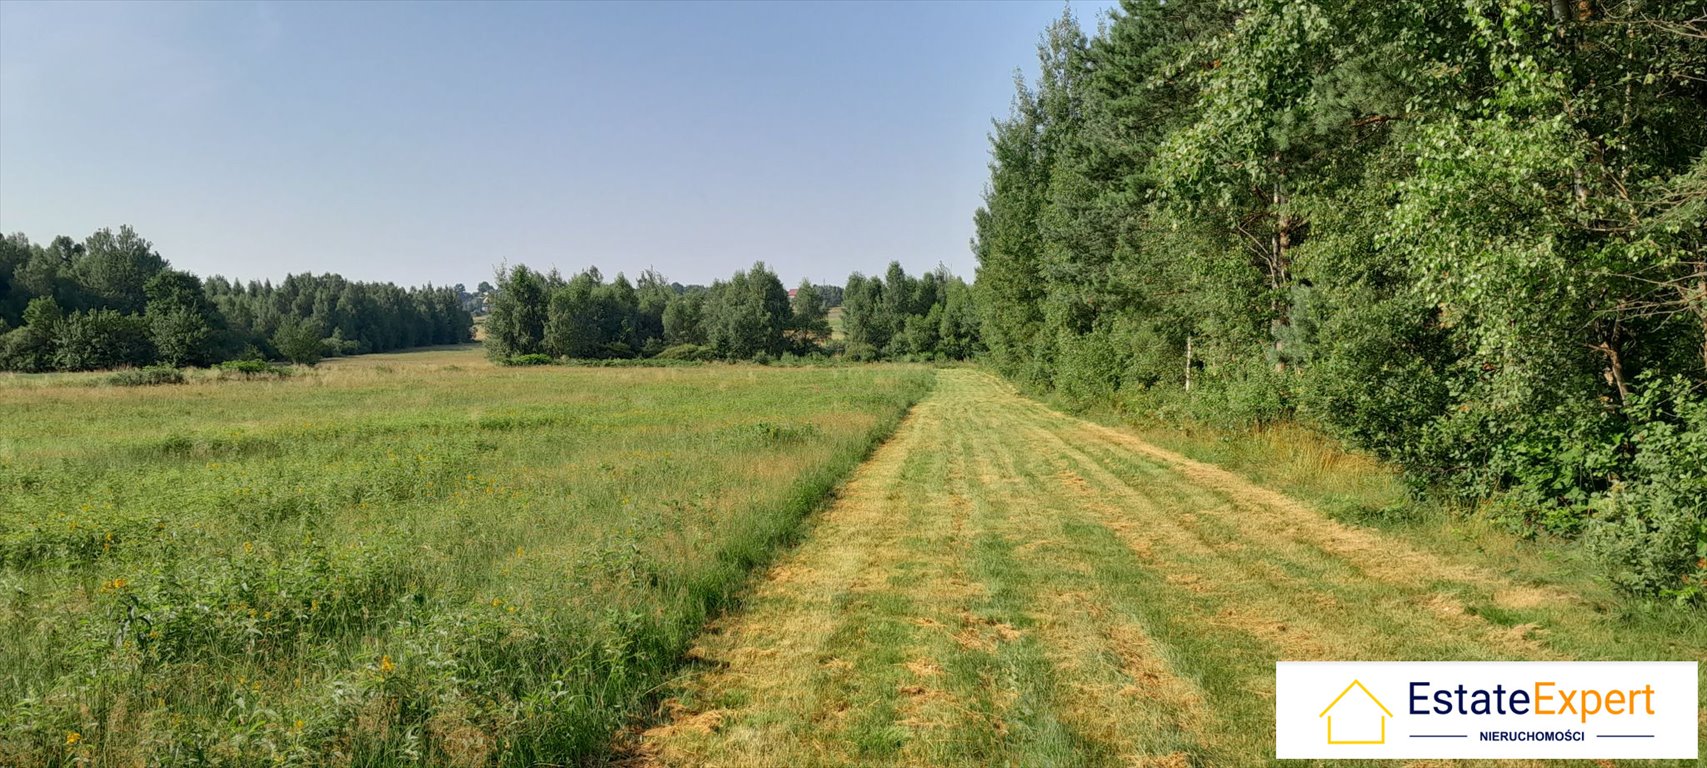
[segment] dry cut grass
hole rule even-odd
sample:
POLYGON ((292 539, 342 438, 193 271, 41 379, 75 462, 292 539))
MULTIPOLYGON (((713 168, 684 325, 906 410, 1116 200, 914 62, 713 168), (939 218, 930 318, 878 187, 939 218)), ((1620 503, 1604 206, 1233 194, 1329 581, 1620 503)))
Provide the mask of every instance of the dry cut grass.
POLYGON ((661 723, 635 737, 637 762, 678 766, 953 765, 1240 766, 1272 763, 1273 663, 1278 660, 1629 658, 1699 658, 1707 654, 1707 635, 1676 624, 1633 622, 1583 609, 1582 598, 1566 588, 1517 578, 1527 571, 1469 548, 1423 547, 1408 538, 1333 520, 1313 506, 1116 429, 1069 417, 1020 396, 987 373, 945 369, 936 388, 812 528, 807 542, 776 565, 743 612, 727 618, 698 643, 695 669, 677 682, 661 723))

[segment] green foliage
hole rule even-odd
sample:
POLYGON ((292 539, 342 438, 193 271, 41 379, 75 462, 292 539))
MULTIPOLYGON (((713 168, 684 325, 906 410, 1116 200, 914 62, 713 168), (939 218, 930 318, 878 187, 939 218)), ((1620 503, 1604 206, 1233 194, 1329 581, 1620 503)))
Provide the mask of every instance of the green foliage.
POLYGON ((215 355, 212 349, 213 330, 206 316, 188 307, 174 307, 150 311, 146 316, 149 334, 158 359, 169 366, 206 365, 215 355))
POLYGON ((220 324, 217 310, 203 289, 201 282, 191 274, 162 268, 143 286, 147 300, 145 317, 148 321, 150 334, 158 359, 168 366, 206 365, 213 361, 217 353, 214 347, 216 325, 220 324))
POLYGON ((941 270, 913 279, 894 263, 882 281, 853 275, 846 290, 802 282, 791 298, 776 275, 760 262, 708 287, 682 287, 651 271, 644 273, 636 287, 621 275, 607 283, 595 267, 564 281, 557 274, 544 275, 520 266, 502 271, 486 329, 487 354, 500 363, 518 355, 543 354, 575 361, 639 358, 751 360, 773 362, 787 355, 811 357, 844 347, 830 340, 829 301, 845 299, 843 314, 856 359, 967 359, 981 352, 980 321, 971 286, 941 270))
POLYGON ((217 367, 222 374, 231 374, 246 378, 270 377, 283 378, 291 375, 291 369, 286 366, 273 364, 257 358, 247 358, 222 362, 217 367))
POLYGON ((786 332, 791 321, 792 312, 786 290, 776 275, 760 261, 749 270, 737 271, 729 280, 713 283, 707 296, 701 318, 707 343, 720 358, 736 360, 750 360, 762 355, 773 357, 782 353, 787 345, 786 332))
POLYGON ((881 280, 854 273, 844 290, 843 321, 851 360, 885 359, 967 359, 980 352, 979 321, 972 292, 965 282, 941 269, 916 278, 907 275, 898 262, 892 262, 881 280))
POLYGON ((791 300, 791 312, 789 331, 797 349, 807 353, 817 349, 830 337, 831 331, 828 320, 828 307, 821 292, 807 280, 803 278, 791 300))
POLYGON ((55 342, 65 318, 58 305, 51 297, 38 297, 31 300, 22 315, 25 326, 13 329, 0 336, 0 370, 29 373, 51 370, 55 364, 55 342))
POLYGON ((662 360, 706 361, 714 359, 713 351, 705 346, 690 343, 673 345, 662 350, 656 357, 662 360))
POLYGON ((107 382, 114 386, 147 386, 185 383, 186 379, 180 369, 169 366, 148 366, 144 368, 119 370, 108 377, 107 382))
POLYGON ((517 355, 505 359, 502 364, 509 366, 527 366, 548 365, 554 362, 554 358, 549 355, 541 353, 531 353, 533 354, 517 355))
POLYGON ((310 320, 294 320, 284 324, 275 332, 272 343, 279 353, 292 363, 312 366, 319 362, 324 352, 322 341, 324 331, 310 320))
POLYGON ((542 353, 548 311, 547 304, 551 286, 546 277, 523 266, 518 266, 508 270, 500 270, 491 310, 485 321, 486 347, 488 356, 495 360, 504 360, 517 355, 542 353))
POLYGON ((1636 481, 1616 484, 1610 492, 1594 501, 1598 513, 1588 522, 1584 540, 1590 553, 1602 563, 1617 587, 1636 594, 1669 597, 1684 602, 1707 602, 1707 468, 1707 391, 1682 376, 1666 380, 1647 381, 1642 394, 1631 405, 1639 424, 1630 441, 1639 447, 1634 464, 1636 481))
POLYGON ((165 269, 167 263, 153 249, 153 245, 128 226, 122 226, 117 233, 104 228, 91 235, 83 244, 81 252, 70 268, 79 283, 87 292, 91 305, 105 307, 122 314, 137 314, 143 311, 147 298, 146 286, 155 275, 165 269))
POLYGON ((204 280, 170 268, 148 242, 126 226, 116 233, 104 229, 79 242, 62 235, 45 246, 34 245, 21 233, 0 239, 0 370, 32 372, 160 362, 170 366, 203 366, 234 357, 252 346, 274 354, 273 340, 281 328, 300 321, 331 330, 326 354, 349 354, 423 345, 461 343, 471 339, 472 321, 455 290, 430 287, 406 290, 393 285, 351 282, 335 275, 292 275, 276 286, 269 282, 237 283, 218 276, 204 280), (51 312, 30 312, 30 306, 53 308, 51 312))
POLYGON ((147 365, 154 357, 146 323, 140 316, 123 314, 115 310, 100 309, 73 313, 58 324, 53 345, 53 365, 57 370, 74 371, 147 365))
MULTIPOLYGON (((1141 405, 1222 425, 1261 425, 1297 416, 1399 465, 1414 489, 1463 501, 1491 500, 1491 512, 1524 531, 1571 536, 1587 530, 1610 568, 1640 552, 1666 552, 1666 564, 1627 565, 1619 583, 1644 595, 1675 579, 1695 504, 1672 483, 1658 438, 1644 388, 1665 380, 1707 384, 1707 103, 1692 97, 1707 69, 1698 4, 1539 4, 1510 0, 1447 4, 1418 0, 1365 4, 1293 0, 1149 2, 1131 0, 1088 41, 1068 14, 1043 32, 1035 82, 1018 81, 1012 111, 990 134, 991 173, 984 205, 974 216, 982 338, 993 366, 1023 386, 1080 406, 1141 405), (1642 545, 1644 528, 1671 538, 1642 545)), ((887 280, 849 285, 850 339, 888 353, 915 348, 926 335, 893 314, 887 280)))

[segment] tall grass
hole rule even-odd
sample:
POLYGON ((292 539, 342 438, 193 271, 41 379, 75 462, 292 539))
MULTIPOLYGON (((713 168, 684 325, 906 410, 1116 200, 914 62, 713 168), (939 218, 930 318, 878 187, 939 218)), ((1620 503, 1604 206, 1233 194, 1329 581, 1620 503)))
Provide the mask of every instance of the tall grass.
POLYGON ((0 387, 0 666, 0 764, 537 765, 594 761, 672 668, 707 618, 727 605, 747 578, 931 385, 929 371, 899 367, 811 370, 721 366, 683 369, 492 368, 473 352, 447 351, 425 364, 365 362, 270 382, 199 379, 174 387, 118 388, 57 385, 0 387))

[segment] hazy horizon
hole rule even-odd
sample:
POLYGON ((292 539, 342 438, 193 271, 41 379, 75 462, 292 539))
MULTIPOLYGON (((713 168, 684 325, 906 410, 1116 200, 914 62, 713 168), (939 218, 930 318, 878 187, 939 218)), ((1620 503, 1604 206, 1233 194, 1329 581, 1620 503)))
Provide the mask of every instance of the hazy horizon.
MULTIPOLYGON (((129 223, 179 269, 249 280, 313 271, 406 284, 478 284, 501 262, 573 272, 595 265, 608 275, 657 269, 676 282, 707 283, 762 259, 789 282, 841 283, 853 270, 874 274, 896 259, 914 274, 942 265, 970 278, 972 219, 985 180, 990 119, 1007 114, 1015 67, 1033 72, 1037 37, 1062 3, 564 4, 64 4, 0 3, 0 232, 23 232, 37 243, 129 223)), ((1108 3, 1073 3, 1079 21, 1093 30, 1108 3)))

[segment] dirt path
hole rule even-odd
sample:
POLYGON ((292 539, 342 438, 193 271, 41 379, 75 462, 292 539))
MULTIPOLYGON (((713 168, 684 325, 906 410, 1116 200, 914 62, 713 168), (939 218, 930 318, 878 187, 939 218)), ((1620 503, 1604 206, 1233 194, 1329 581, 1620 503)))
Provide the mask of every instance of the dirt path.
POLYGON ((1546 658, 1531 626, 1494 625, 1463 608, 1517 590, 1495 574, 1451 563, 1363 529, 1344 526, 1281 494, 1019 396, 997 379, 976 371, 948 370, 891 441, 863 466, 800 547, 773 568, 743 611, 713 628, 693 653, 698 661, 670 700, 671 721, 640 736, 642 762, 679 766, 944 765, 1244 765, 1268 763, 1272 752, 1273 662, 1282 659, 1546 658))

